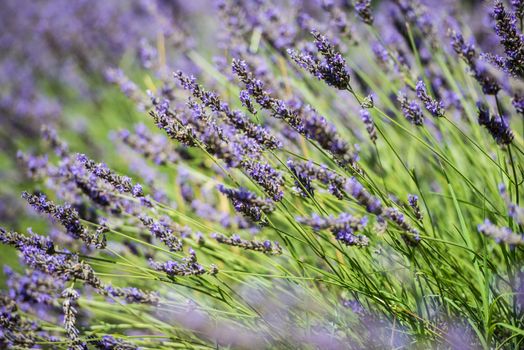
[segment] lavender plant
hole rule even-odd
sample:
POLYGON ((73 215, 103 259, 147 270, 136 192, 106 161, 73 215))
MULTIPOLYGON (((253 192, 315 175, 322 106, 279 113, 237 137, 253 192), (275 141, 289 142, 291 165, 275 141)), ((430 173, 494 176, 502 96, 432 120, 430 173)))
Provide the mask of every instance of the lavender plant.
MULTIPOLYGON (((155 38, 144 34, 133 65, 108 61, 107 77, 127 99, 102 102, 116 130, 105 130, 95 139, 77 143, 67 128, 42 127, 42 143, 23 144, 16 158, 30 182, 21 195, 31 209, 14 224, 0 215, 5 284, 0 291, 0 348, 136 349, 211 348, 426 349, 518 349, 524 347, 524 169, 522 51, 522 2, 491 1, 482 26, 470 20, 465 3, 425 0, 317 2, 244 1, 220 0, 215 2, 221 21, 209 21, 212 30, 199 32, 195 21, 180 40, 179 22, 156 17, 163 29, 155 38), (89 146, 91 142, 105 145, 103 153, 89 146), (122 115, 121 103, 126 103, 132 116, 122 115)), ((201 9, 201 24, 214 16, 209 9, 201 9)))

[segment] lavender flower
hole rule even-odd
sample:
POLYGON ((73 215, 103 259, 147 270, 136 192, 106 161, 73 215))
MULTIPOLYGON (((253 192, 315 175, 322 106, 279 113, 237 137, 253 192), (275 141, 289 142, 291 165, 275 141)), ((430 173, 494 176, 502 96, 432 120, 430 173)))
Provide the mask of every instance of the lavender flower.
POLYGON ((420 241, 419 232, 409 224, 405 219, 404 215, 397 210, 399 209, 393 208, 386 208, 384 211, 384 216, 398 225, 403 232, 402 237, 406 243, 412 246, 416 246, 420 241))
POLYGON ((77 293, 73 288, 68 288, 63 291, 62 295, 64 298, 63 306, 64 320, 64 326, 67 337, 71 340, 73 349, 87 349, 87 345, 80 340, 79 335, 79 330, 75 327, 77 311, 75 307, 76 305, 76 301, 79 297, 78 291, 77 293))
POLYGON ((328 186, 328 191, 339 199, 344 199, 343 191, 345 182, 345 178, 327 169, 327 167, 314 165, 311 161, 307 162, 298 162, 288 159, 287 165, 295 176, 295 184, 296 190, 304 196, 313 195, 313 188, 311 184, 311 180, 317 180, 328 186))
POLYGON ((22 348, 26 349, 35 347, 37 341, 47 340, 51 342, 53 338, 47 333, 42 331, 41 325, 37 322, 31 319, 24 313, 20 312, 19 308, 15 300, 2 292, 0 295, 0 318, 1 322, 0 341, 0 347, 8 349, 15 348, 22 348))
POLYGON ((282 174, 267 163, 256 161, 248 158, 243 160, 241 164, 248 176, 252 178, 256 183, 260 185, 269 196, 275 201, 280 201, 283 197, 284 193, 282 189, 284 182, 282 174))
MULTIPOLYGON (((331 1, 322 1, 321 5, 323 10, 327 12, 329 19, 329 27, 331 28, 342 37, 352 40, 353 36, 352 30, 350 22, 347 17, 345 9, 331 1)), ((314 23, 313 19, 305 13, 302 13, 298 19, 300 27, 304 30, 310 32, 315 28, 319 26, 319 23, 314 23)))
POLYGON ((524 40, 521 33, 518 30, 516 26, 516 19, 513 13, 507 12, 501 0, 496 0, 494 6, 492 14, 495 21, 495 30, 505 51, 506 57, 492 59, 491 61, 498 64, 505 71, 514 76, 520 77, 524 77, 524 40))
POLYGON ((156 135, 151 134, 143 124, 139 124, 135 126, 135 133, 133 134, 126 130, 123 130, 118 133, 118 137, 122 140, 122 142, 139 154, 159 165, 163 165, 177 162, 180 158, 180 157, 176 149, 169 144, 165 138, 159 137, 156 135))
POLYGON ((246 90, 241 90, 239 97, 240 101, 241 101, 242 105, 248 109, 250 113, 255 114, 257 113, 257 111, 253 104, 248 91, 246 90))
POLYGON ((263 82, 254 78, 253 73, 250 72, 245 61, 233 60, 233 71, 243 83, 250 94, 261 107, 273 112, 274 116, 285 121, 295 130, 310 139, 317 141, 323 148, 333 155, 338 162, 343 165, 350 164, 354 165, 358 157, 356 153, 340 136, 333 125, 327 122, 324 117, 318 115, 314 109, 308 106, 298 109, 289 108, 287 104, 283 101, 272 97, 264 88, 263 82))
POLYGON ((307 105, 298 110, 302 117, 301 128, 302 126, 302 132, 307 138, 315 140, 320 144, 322 148, 326 150, 333 155, 338 162, 343 165, 349 164, 356 165, 356 161, 358 160, 358 153, 350 147, 346 141, 344 141, 338 133, 334 125, 330 123, 322 116, 317 113, 314 109, 307 105))
POLYGON ((166 130, 169 136, 189 146, 199 145, 218 158, 223 160, 228 167, 240 168, 266 191, 274 200, 280 200, 283 195, 281 188, 283 182, 282 175, 268 164, 258 160, 261 151, 259 147, 238 135, 231 135, 231 141, 225 136, 226 132, 213 120, 205 113, 201 106, 192 101, 187 104, 192 110, 190 115, 178 116, 170 110, 169 103, 166 101, 156 105, 156 112, 152 114, 156 121, 158 126, 166 130), (195 142, 198 139, 200 143, 195 142))
POLYGON ((367 191, 364 188, 353 176, 352 178, 348 179, 344 186, 346 192, 350 194, 359 204, 366 208, 366 210, 370 213, 378 215, 382 214, 384 209, 380 200, 372 195, 367 191))
POLYGON ((241 239, 239 235, 233 234, 230 238, 220 234, 215 233, 211 235, 215 239, 220 243, 243 248, 244 249, 257 251, 262 252, 269 255, 278 255, 282 254, 282 249, 277 241, 273 242, 267 240, 262 242, 251 240, 247 240, 241 239))
POLYGON ((515 233, 509 228, 505 227, 499 227, 493 224, 487 218, 483 223, 478 225, 478 231, 483 234, 492 238, 498 243, 504 243, 512 245, 524 245, 524 235, 515 233))
POLYGON ((512 100, 512 104, 515 109, 517 113, 519 113, 524 116, 524 96, 519 95, 515 95, 512 100))
POLYGON ((69 148, 67 144, 58 138, 56 130, 46 125, 44 125, 41 130, 42 136, 50 145, 55 152, 58 157, 62 158, 66 158, 69 153, 69 148))
POLYGON ((15 301, 19 303, 23 309, 29 308, 31 304, 40 307, 43 305, 52 305, 56 300, 58 294, 58 290, 63 289, 63 280, 52 277, 39 271, 28 270, 23 274, 15 273, 12 269, 7 266, 4 267, 4 272, 7 278, 6 284, 8 288, 9 294, 15 301))
POLYGON ((150 293, 141 291, 135 288, 117 288, 106 285, 97 277, 92 267, 84 262, 79 260, 77 255, 66 252, 57 253, 53 244, 48 238, 34 234, 27 236, 22 235, 16 232, 9 232, 0 227, 0 242, 14 247, 20 251, 25 263, 32 268, 47 274, 60 282, 72 280, 82 281, 86 284, 91 286, 99 293, 103 295, 108 295, 125 298, 128 302, 147 303, 154 304, 158 302, 158 298, 155 293, 150 293))
POLYGON ((363 229, 367 224, 367 217, 357 218, 347 213, 343 213, 337 217, 332 216, 326 217, 321 217, 315 214, 310 218, 298 217, 297 221, 301 223, 312 227, 316 231, 327 229, 332 232, 337 240, 348 246, 356 246, 363 247, 369 245, 369 239, 364 235, 356 233, 363 229))
POLYGON ((377 133, 374 122, 368 110, 366 109, 361 109, 360 112, 360 116, 362 120, 366 126, 366 129, 372 142, 376 144, 377 137, 377 133))
POLYGON ((55 204, 51 201, 49 201, 45 195, 32 195, 26 192, 23 192, 22 197, 27 200, 32 207, 39 212, 48 214, 60 222, 66 229, 68 234, 75 238, 79 238, 87 244, 90 245, 94 245, 98 248, 104 248, 106 244, 105 235, 94 235, 85 227, 80 222, 80 218, 77 211, 69 205, 61 206, 55 204))
POLYGON ((408 197, 408 201, 409 205, 413 211, 414 214, 416 219, 420 221, 422 221, 423 217, 421 210, 418 203, 418 196, 411 194, 409 194, 408 197))
POLYGON ((129 79, 121 69, 115 68, 108 68, 105 73, 106 80, 110 83, 117 85, 124 94, 134 102, 135 102, 140 110, 146 109, 149 104, 147 96, 140 90, 136 84, 129 79))
POLYGON ((369 25, 372 25, 374 20, 373 15, 371 9, 371 0, 355 0, 354 3, 355 10, 359 18, 365 23, 369 25))
POLYGON ((118 339, 112 336, 108 335, 104 335, 100 340, 88 343, 94 347, 99 350, 138 350, 137 346, 122 339, 118 339))
POLYGON ((115 287, 111 285, 105 285, 103 289, 100 292, 101 294, 113 297, 124 299, 129 303, 146 304, 154 305, 158 304, 159 300, 159 295, 155 292, 146 292, 134 287, 127 287, 125 288, 115 287))
MULTIPOLYGON (((186 76, 181 71, 177 71, 174 76, 180 83, 184 89, 188 90, 207 107, 213 111, 223 113, 226 117, 227 122, 234 126, 237 130, 256 140, 261 145, 269 149, 277 149, 282 147, 282 143, 267 129, 250 121, 245 114, 237 110, 231 110, 228 104, 221 100, 216 93, 205 90, 202 86, 198 85, 193 77, 186 76)), ((248 91, 242 90, 240 95, 242 103, 246 106, 251 113, 255 114, 257 112, 251 102, 248 91)))
POLYGON ((313 31, 312 34, 315 39, 315 44, 318 51, 323 57, 323 60, 309 53, 299 53, 293 50, 288 50, 288 53, 292 59, 301 67, 305 69, 318 79, 324 81, 329 85, 341 90, 345 90, 350 88, 350 77, 348 68, 345 60, 332 43, 323 35, 322 35, 317 31, 313 31))
POLYGON ((515 15, 518 19, 522 20, 524 16, 524 1, 522 0, 511 0, 511 4, 513 7, 515 14, 515 15))
POLYGON ((425 83, 420 79, 416 85, 416 91, 419 98, 424 104, 426 109, 435 117, 440 117, 444 116, 444 110, 443 103, 434 99, 428 95, 425 83))
POLYGON ((505 119, 501 116, 491 116, 488 106, 480 102, 477 103, 478 111, 478 121, 480 125, 485 127, 489 132, 498 144, 503 145, 508 145, 513 141, 514 135, 508 124, 505 119))
POLYGON ((400 103, 402 111, 406 119, 411 123, 418 126, 422 126, 424 122, 424 119, 422 111, 419 105, 414 101, 408 100, 407 96, 401 92, 399 92, 397 98, 400 103))
POLYGON ((508 193, 505 185, 500 183, 499 188, 499 192, 501 196, 504 200, 508 209, 509 213, 509 214, 518 224, 523 225, 524 225, 524 207, 521 207, 513 203, 512 202, 508 193))
POLYGON ((53 242, 47 237, 37 235, 30 232, 30 236, 23 235, 17 232, 13 231, 7 231, 3 228, 0 227, 0 243, 6 244, 11 246, 21 251, 27 247, 34 247, 48 254, 52 254, 55 252, 55 248, 53 242))
POLYGON ((464 39, 461 33, 452 30, 449 34, 451 37, 451 43, 454 50, 463 60, 468 66, 474 77, 481 86, 484 93, 488 95, 496 95, 500 89, 500 86, 495 77, 489 73, 486 69, 484 69, 478 64, 477 59, 478 55, 473 44, 466 44, 464 39))
POLYGON ((109 169, 105 164, 101 163, 96 163, 83 154, 77 154, 77 160, 84 165, 86 169, 101 179, 107 182, 116 188, 119 192, 128 193, 136 197, 144 197, 144 193, 140 184, 133 185, 130 178, 116 174, 109 169))
POLYGON ((139 217, 140 221, 148 228, 152 235, 158 239, 162 242, 168 247, 170 251, 182 251, 182 243, 179 238, 175 236, 173 229, 168 225, 166 223, 157 221, 150 217, 142 213, 139 217))
POLYGON ((227 188, 220 184, 217 189, 231 200, 236 211, 241 213, 255 222, 258 222, 262 220, 262 214, 267 214, 271 212, 275 209, 273 202, 268 199, 263 199, 258 197, 253 193, 243 188, 236 190, 227 188))
POLYGON ((213 266, 208 272, 204 267, 198 263, 195 252, 191 248, 188 256, 184 258, 180 262, 176 261, 168 261, 164 263, 160 263, 153 261, 155 260, 150 259, 149 263, 154 270, 165 272, 169 277, 182 276, 192 276, 201 275, 206 273, 215 274, 216 269, 217 268, 213 266))

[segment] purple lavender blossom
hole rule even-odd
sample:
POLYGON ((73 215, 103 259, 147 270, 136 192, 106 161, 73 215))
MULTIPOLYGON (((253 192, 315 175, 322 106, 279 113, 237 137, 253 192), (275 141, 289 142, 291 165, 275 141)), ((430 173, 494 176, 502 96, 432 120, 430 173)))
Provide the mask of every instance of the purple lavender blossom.
POLYGON ((503 45, 506 56, 505 57, 497 58, 491 55, 491 61, 510 74, 517 77, 524 77, 524 40, 522 35, 517 28, 515 15, 511 12, 507 12, 504 5, 501 0, 496 0, 493 9, 492 15, 495 22, 495 31, 499 38, 502 45, 503 45))
POLYGON ((355 10, 358 16, 362 21, 368 25, 372 25, 374 20, 373 15, 371 9, 371 0, 355 0, 354 3, 355 10))
POLYGON ((137 198, 144 197, 142 186, 138 184, 133 185, 131 180, 129 177, 116 174, 108 168, 106 164, 100 163, 96 163, 83 154, 77 154, 77 159, 80 163, 84 165, 86 169, 99 178, 105 181, 113 186, 120 192, 124 193, 128 193, 132 195, 137 198))
POLYGON ((258 251, 270 255, 278 255, 282 254, 282 249, 277 241, 273 242, 267 240, 262 242, 253 240, 246 240, 242 239, 237 235, 235 234, 230 237, 227 237, 221 234, 214 233, 212 236, 218 243, 234 246, 240 247, 244 249, 258 251))
POLYGON ((103 290, 100 291, 101 294, 109 296, 115 298, 119 298, 124 299, 127 303, 144 304, 154 305, 158 304, 160 298, 156 292, 146 292, 134 287, 124 287, 126 288, 115 287, 109 284, 104 286, 103 290))
POLYGON ((201 275, 207 273, 215 274, 215 268, 213 267, 208 271, 197 261, 196 254, 191 248, 189 254, 189 255, 180 261, 172 261, 170 260, 164 263, 160 263, 150 259, 149 263, 154 270, 165 272, 169 277, 184 276, 192 276, 201 275))
MULTIPOLYGON (((250 121, 245 114, 237 110, 231 110, 228 104, 220 99, 216 93, 205 90, 202 86, 198 85, 193 77, 187 76, 180 71, 176 71, 175 77, 180 83, 184 89, 188 90, 207 107, 213 111, 223 113, 226 117, 226 121, 235 127, 239 131, 256 140, 261 145, 269 149, 277 149, 282 146, 281 142, 267 129, 250 121)), ((240 94, 241 100, 246 106, 250 112, 255 114, 256 111, 252 105, 249 92, 243 89, 240 94)))
POLYGON ((81 341, 79 337, 80 333, 75 324, 76 322, 76 317, 78 312, 76 308, 77 304, 76 300, 79 298, 78 292, 72 288, 66 288, 62 293, 62 297, 64 297, 63 305, 64 321, 64 327, 66 332, 66 336, 71 340, 72 344, 72 348, 79 349, 83 349, 87 350, 87 345, 81 341))
POLYGON ((138 350, 137 346, 131 343, 124 341, 126 340, 116 338, 110 335, 104 335, 100 340, 88 343, 94 347, 99 350, 138 350))
POLYGON ((164 165, 178 162, 180 157, 176 149, 170 145, 165 137, 158 137, 161 135, 154 135, 142 124, 135 125, 135 133, 132 133, 126 130, 123 130, 118 133, 118 137, 122 140, 122 142, 138 153, 148 159, 151 159, 155 164, 164 165))
POLYGON ((320 166, 314 165, 311 161, 307 162, 298 162, 288 159, 287 165, 295 176, 295 188, 302 196, 313 195, 313 188, 311 184, 311 180, 317 180, 328 186, 328 191, 340 200, 344 198, 343 189, 344 191, 345 178, 330 170, 324 165, 320 166))
POLYGON ((491 116, 488 106, 480 102, 477 102, 478 112, 478 121, 480 125, 485 127, 489 132, 497 143, 501 145, 508 145, 513 141, 514 135, 507 122, 502 116, 491 116))
POLYGON ((2 327, 0 331, 0 347, 8 349, 15 348, 22 348, 26 349, 35 347, 37 341, 46 340, 50 342, 55 339, 46 332, 43 332, 42 327, 40 323, 28 317, 25 312, 19 312, 21 311, 16 301, 14 300, 8 295, 4 293, 0 293, 0 312, 2 323, 2 327))
POLYGON ((310 218, 298 217, 296 221, 311 227, 316 231, 322 230, 326 229, 333 233, 336 239, 348 246, 356 246, 363 247, 369 245, 369 240, 367 236, 361 234, 357 234, 357 232, 363 229, 367 224, 367 217, 358 218, 347 213, 343 213, 336 217, 332 216, 328 217, 321 217, 314 213, 310 218))
POLYGON ((408 203, 411 208, 412 209, 416 219, 420 221, 424 218, 423 217, 419 204, 418 197, 417 195, 409 194, 408 197, 408 203))
POLYGON ((416 85, 416 91, 419 98, 424 104, 426 109, 435 117, 444 117, 444 110, 443 103, 432 98, 428 94, 425 83, 421 80, 419 80, 416 85))
POLYGON ((496 95, 500 89, 500 86, 496 78, 491 74, 477 62, 478 55, 473 44, 466 44, 462 34, 453 30, 449 34, 451 37, 451 44, 454 50, 463 60, 468 66, 474 77, 481 86, 484 93, 488 95, 496 95))
POLYGON ((266 193, 275 201, 280 201, 283 197, 284 193, 282 189, 284 182, 281 172, 275 169, 270 165, 268 163, 257 161, 247 158, 242 161, 242 166, 246 173, 250 177, 263 188, 266 193))
POLYGON ((506 227, 499 227, 491 223, 490 219, 486 219, 483 223, 478 225, 478 231, 483 234, 492 238, 498 243, 504 243, 512 245, 524 245, 524 236, 521 234, 514 233, 510 228, 506 227))
POLYGON ((23 274, 15 273, 10 267, 6 266, 4 268, 4 272, 7 278, 6 284, 8 288, 9 295, 25 310, 33 306, 41 307, 43 305, 52 305, 57 299, 59 290, 63 289, 64 285, 63 280, 52 277, 39 271, 28 270, 23 274))
POLYGON ((500 183, 499 188, 499 192, 501 196, 504 200, 508 209, 508 214, 520 225, 524 225, 524 207, 521 207, 516 204, 514 204, 511 200, 509 193, 508 193, 505 185, 500 183))
POLYGON ((255 114, 258 112, 254 106, 248 91, 246 90, 241 90, 239 96, 240 102, 241 100, 242 105, 248 109, 250 113, 255 114))
POLYGON ((377 137, 377 133, 374 122, 369 111, 366 109, 361 109, 360 112, 360 116, 365 125, 370 138, 373 143, 376 143, 377 137))
POLYGON ((524 96, 520 95, 515 95, 512 100, 512 104, 515 109, 516 112, 519 113, 524 116, 524 96))
POLYGON ((166 223, 155 220, 145 214, 141 214, 139 217, 140 221, 148 228, 152 235, 158 239, 162 242, 168 247, 170 251, 182 251, 182 243, 178 237, 175 234, 172 228, 168 225, 166 223))
POLYGON ((345 60, 332 43, 323 35, 322 35, 317 31, 313 31, 312 34, 315 39, 315 44, 318 51, 323 57, 323 60, 307 52, 299 53, 293 50, 288 50, 288 53, 292 59, 301 67, 305 69, 318 79, 324 81, 329 85, 341 90, 345 90, 350 88, 350 77, 348 68, 345 60))
POLYGON ((524 16, 524 1, 522 0, 511 0, 511 4, 514 10, 515 16, 522 21, 522 20, 524 16))
POLYGON ((106 244, 105 237, 104 235, 98 236, 99 235, 94 235, 85 227, 81 224, 78 212, 69 205, 61 206, 55 204, 47 199, 46 195, 32 195, 26 192, 23 192, 22 197, 27 200, 32 207, 39 212, 48 214, 60 222, 66 229, 68 234, 75 238, 79 238, 87 244, 90 245, 94 245, 98 248, 104 248, 106 244))
POLYGON ((406 95, 399 91, 397 98, 401 106, 402 111, 405 117, 408 121, 414 125, 418 126, 422 126, 424 122, 424 119, 422 111, 419 105, 415 101, 409 100, 406 95))
POLYGON ((406 221, 404 216, 398 209, 394 208, 386 208, 384 211, 384 216, 398 225, 403 232, 402 237, 407 244, 411 246, 416 246, 420 241, 419 232, 414 228, 406 221))
POLYGON ((354 176, 346 181, 344 188, 345 188, 346 192, 350 194, 359 204, 366 208, 366 210, 370 213, 378 215, 382 214, 384 209, 380 200, 372 195, 363 187, 361 183, 357 181, 354 176))
POLYGON ((323 148, 332 154, 337 161, 343 165, 355 163, 358 157, 356 153, 340 136, 333 125, 327 122, 324 117, 318 115, 314 109, 308 106, 298 109, 292 109, 283 101, 270 96, 269 92, 265 90, 263 82, 255 78, 245 61, 237 60, 233 60, 233 71, 239 78, 250 94, 261 107, 272 112, 276 118, 282 119, 298 132, 310 139, 317 141, 323 148))
POLYGON ((275 208, 273 201, 257 197, 255 194, 243 188, 236 190, 227 188, 222 185, 218 185, 218 190, 225 195, 231 200, 236 211, 241 213, 255 222, 260 222, 262 219, 262 214, 268 214, 274 210, 275 208))

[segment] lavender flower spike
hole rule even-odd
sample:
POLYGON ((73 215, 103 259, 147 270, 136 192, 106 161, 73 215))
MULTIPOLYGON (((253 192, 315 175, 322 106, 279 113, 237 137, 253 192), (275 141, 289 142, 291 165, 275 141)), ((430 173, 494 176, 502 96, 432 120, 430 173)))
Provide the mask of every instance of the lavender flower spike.
POLYGON ((485 127, 489 132, 498 144, 503 145, 508 145, 513 141, 514 135, 508 124, 502 116, 491 116, 488 106, 481 102, 477 102, 478 112, 478 121, 480 125, 485 127))
POLYGON ((183 258, 181 262, 175 261, 168 261, 164 263, 158 263, 151 259, 149 261, 152 268, 158 271, 162 271, 166 273, 169 277, 182 276, 192 276, 201 275, 207 273, 212 274, 216 274, 217 271, 216 266, 212 265, 208 272, 202 265, 198 263, 195 251, 190 248, 188 257, 183 258))
POLYGON ((357 218, 347 213, 343 213, 336 217, 331 216, 327 217, 321 217, 314 213, 311 218, 298 217, 297 221, 301 223, 312 227, 316 231, 326 229, 333 233, 336 239, 348 246, 356 246, 363 247, 369 245, 369 240, 367 236, 361 234, 357 234, 357 232, 363 229, 367 224, 367 217, 357 218))
POLYGON ((402 111, 405 117, 408 121, 414 125, 418 126, 422 126, 424 122, 424 119, 422 111, 419 105, 414 101, 408 100, 407 96, 400 91, 397 98, 401 106, 402 111))
POLYGON ((340 200, 344 198, 343 189, 344 191, 345 178, 328 169, 326 166, 317 166, 310 161, 308 162, 299 162, 288 159, 287 165, 295 176, 295 189, 303 196, 312 195, 314 194, 314 190, 311 184, 311 180, 317 180, 328 186, 328 191, 340 200))
POLYGON ((403 232, 402 237, 407 244, 412 246, 416 246, 420 241, 419 232, 414 228, 406 221, 404 216, 398 209, 394 208, 385 208, 384 213, 385 217, 397 224, 403 232))
POLYGON ((416 85, 416 89, 417 95, 424 104, 426 109, 435 117, 440 117, 444 116, 444 110, 443 103, 432 98, 428 94, 425 83, 420 79, 416 85))
POLYGON ((362 120, 366 126, 366 129, 372 142, 376 144, 377 137, 377 133, 374 122, 369 111, 366 109, 361 109, 360 111, 360 115, 362 120))
POLYGON ((255 194, 243 188, 237 190, 233 189, 229 189, 222 185, 218 185, 218 190, 225 195, 231 200, 236 211, 241 213, 255 222, 259 222, 262 218, 262 214, 267 214, 275 209, 274 203, 269 199, 258 198, 255 194))
POLYGON ((512 230, 506 227, 499 227, 491 223, 487 218, 483 223, 478 225, 478 231, 483 234, 492 238, 499 243, 506 243, 512 245, 524 245, 524 235, 515 233, 512 230))
POLYGON ((409 205, 412 209, 416 219, 420 221, 424 218, 423 217, 420 207, 418 203, 418 196, 411 194, 409 194, 408 197, 408 201, 409 205))
POLYGON ((293 50, 288 50, 288 53, 295 62, 301 67, 305 69, 318 79, 324 81, 329 85, 341 90, 345 90, 350 88, 350 77, 348 68, 345 60, 332 43, 323 35, 322 35, 317 31, 313 31, 312 34, 315 39, 315 44, 318 51, 322 56, 322 59, 309 53, 299 53, 293 50))
POLYGON ((87 345, 81 342, 79 336, 79 330, 75 327, 77 311, 75 307, 76 301, 79 297, 78 291, 77 293, 73 288, 68 288, 63 291, 62 296, 65 298, 63 303, 64 321, 64 326, 67 336, 71 341, 73 345, 72 349, 87 349, 87 345))
POLYGON ((512 100, 512 104, 515 109, 516 112, 524 116, 524 96, 519 95, 515 95, 512 100))
POLYGON ((361 20, 365 23, 372 26, 374 18, 373 15, 371 11, 371 0, 355 0, 354 2, 354 6, 356 13, 361 20))
POLYGON ((466 44, 462 34, 454 30, 450 30, 449 34, 451 38, 451 43, 452 47, 456 53, 468 66, 474 77, 481 86, 484 93, 488 95, 496 95, 500 89, 500 86, 496 78, 485 69, 481 68, 477 61, 477 57, 478 55, 473 44, 466 44))
POLYGON ((103 235, 94 235, 84 226, 80 222, 80 218, 78 212, 69 205, 61 206, 55 204, 51 201, 49 201, 45 195, 32 195, 26 192, 23 192, 22 196, 33 208, 39 212, 48 214, 60 222, 66 229, 68 234, 75 238, 79 238, 87 244, 90 245, 94 245, 98 248, 104 248, 106 244, 105 237, 103 235))
POLYGON ((265 254, 272 255, 278 255, 282 254, 282 249, 278 242, 272 242, 268 240, 262 242, 256 241, 252 241, 241 239, 236 233, 229 238, 224 235, 215 233, 211 235, 216 241, 220 243, 243 248, 248 250, 252 250, 261 252, 265 254))
POLYGON ((106 165, 102 163, 96 164, 93 160, 89 159, 86 155, 82 154, 77 154, 77 160, 85 166, 87 170, 91 172, 96 176, 104 180, 116 188, 120 192, 124 192, 129 193, 135 197, 144 197, 142 186, 139 184, 133 185, 130 178, 123 176, 118 175, 111 171, 106 165))
POLYGON ((506 56, 495 60, 505 71, 514 76, 520 77, 524 77, 524 40, 522 35, 518 30, 516 26, 516 19, 514 14, 510 12, 507 12, 502 1, 496 0, 493 10, 492 15, 495 22, 495 30, 500 39, 501 44, 503 45, 506 56))
POLYGON ((374 214, 378 215, 382 214, 384 209, 380 200, 372 195, 353 177, 346 182, 345 186, 345 190, 361 205, 365 207, 368 212, 374 214))
POLYGON ((524 0, 511 0, 511 4, 514 10, 515 14, 515 15, 518 19, 522 20, 524 16, 524 0))
POLYGON ((499 191, 507 206, 509 213, 509 214, 518 224, 523 225, 524 225, 524 207, 521 207, 513 203, 512 202, 508 193, 505 185, 500 183, 499 187, 499 191))
POLYGON ((148 228, 152 235, 158 239, 162 242, 168 247, 170 251, 182 251, 182 243, 178 237, 176 237, 172 229, 166 224, 162 222, 157 221, 150 217, 142 213, 139 217, 140 221, 148 228))

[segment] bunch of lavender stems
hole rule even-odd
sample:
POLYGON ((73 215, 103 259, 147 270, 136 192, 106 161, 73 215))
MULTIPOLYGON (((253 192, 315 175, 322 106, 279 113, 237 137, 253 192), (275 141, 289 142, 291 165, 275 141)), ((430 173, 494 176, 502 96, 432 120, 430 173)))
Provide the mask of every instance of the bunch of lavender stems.
POLYGON ((153 37, 144 35, 138 54, 121 63, 107 62, 108 94, 86 109, 93 113, 83 140, 66 123, 42 127, 41 140, 21 144, 13 174, 24 179, 23 186, 2 185, 2 192, 20 196, 18 215, 0 215, 1 262, 6 264, 0 296, 0 348, 138 349, 211 348, 427 349, 518 349, 524 347, 524 83, 519 65, 524 58, 523 3, 494 1, 478 10, 464 4, 422 0, 314 2, 303 7, 294 2, 219 0, 211 11, 206 3, 197 13, 205 27, 192 31, 197 24, 193 18, 154 17, 162 29, 153 37))

